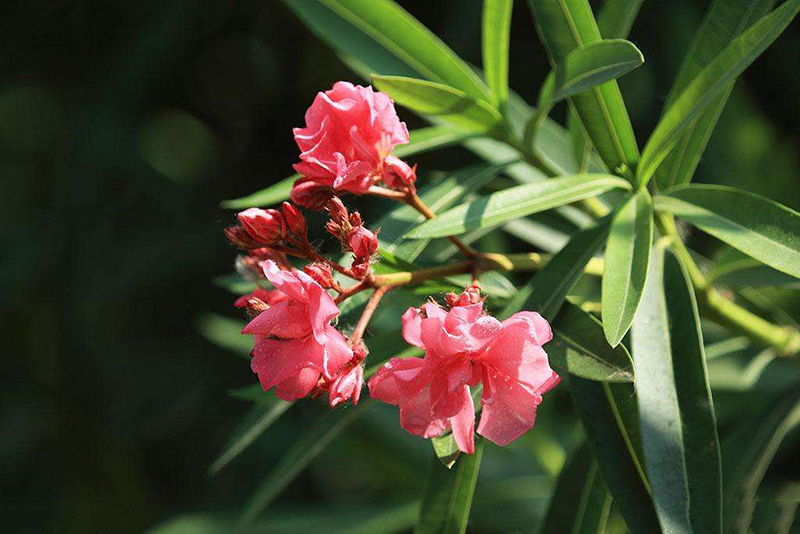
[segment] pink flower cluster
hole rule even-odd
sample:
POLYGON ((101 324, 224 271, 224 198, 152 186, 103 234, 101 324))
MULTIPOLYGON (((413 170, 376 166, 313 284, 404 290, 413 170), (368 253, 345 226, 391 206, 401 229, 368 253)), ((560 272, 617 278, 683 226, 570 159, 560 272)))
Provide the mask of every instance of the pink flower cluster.
POLYGON ((551 340, 552 334, 548 323, 536 312, 520 312, 502 322, 483 313, 483 301, 475 302, 466 291, 457 305, 448 311, 429 301, 419 309, 410 308, 402 317, 404 339, 409 343, 425 350, 424 358, 391 358, 368 383, 371 396, 387 403, 400 406, 400 425, 409 432, 425 438, 435 437, 450 429, 460 450, 471 454, 474 448, 475 412, 470 388, 483 384, 481 399, 482 412, 477 432, 486 438, 500 445, 506 445, 533 427, 537 408, 543 395, 559 383, 559 376, 550 368, 543 345, 551 340))
POLYGON ((411 187, 416 178, 414 169, 390 153, 396 145, 409 143, 409 136, 405 123, 399 120, 392 101, 388 96, 370 88, 339 81, 329 91, 319 92, 305 116, 306 127, 293 129, 295 140, 301 151, 300 162, 293 166, 302 177, 296 183, 292 192, 292 202, 310 209, 322 209, 334 190, 364 195, 375 182, 383 180, 390 188, 411 187))

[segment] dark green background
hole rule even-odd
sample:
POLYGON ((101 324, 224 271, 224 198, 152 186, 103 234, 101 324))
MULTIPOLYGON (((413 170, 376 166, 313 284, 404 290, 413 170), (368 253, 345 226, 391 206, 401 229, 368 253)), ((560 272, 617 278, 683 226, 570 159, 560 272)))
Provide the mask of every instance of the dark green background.
MULTIPOLYGON (((230 294, 209 283, 212 277, 229 272, 234 254, 220 233, 234 215, 217 207, 220 200, 248 194, 290 174, 298 153, 291 134, 316 93, 340 79, 359 81, 277 1, 167 1, 14 0, 0 3, 0 315, 3 362, 0 383, 0 530, 7 532, 137 532, 176 514, 195 511, 235 511, 319 407, 310 402, 290 412, 248 453, 213 480, 204 473, 247 405, 225 395, 228 389, 255 381, 247 363, 210 344, 196 332, 197 319, 209 311, 236 316, 230 294)), ((700 180, 735 185, 800 208, 800 26, 796 22, 739 81, 697 174, 700 180)), ((398 431, 395 411, 363 420, 290 487, 275 507, 289 513, 402 501, 418 495, 426 466, 427 445, 398 431)), ((640 145, 656 123, 670 84, 707 1, 646 1, 630 38, 645 53, 646 65, 620 81, 640 145)), ((476 0, 401 1, 402 4, 469 61, 480 64, 480 2, 476 0)), ((532 102, 548 68, 525 2, 516 2, 512 32, 511 87, 532 102)), ((412 159, 426 169, 451 169, 472 157, 457 148, 412 159)), ((716 242, 694 235, 691 244, 710 255, 716 242)), ((423 124, 400 109, 410 127, 423 124)), ((554 409, 568 409, 566 398, 557 398, 554 409)), ((493 447, 487 447, 486 469, 492 465, 493 447)), ((367 216, 377 210, 361 203, 367 216)))

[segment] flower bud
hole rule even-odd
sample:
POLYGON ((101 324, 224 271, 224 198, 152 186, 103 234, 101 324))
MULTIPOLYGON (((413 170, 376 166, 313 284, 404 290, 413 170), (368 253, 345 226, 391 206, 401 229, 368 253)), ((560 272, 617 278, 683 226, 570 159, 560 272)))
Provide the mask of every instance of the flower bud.
POLYGON ((282 207, 282 213, 288 229, 289 231, 298 236, 305 236, 307 232, 307 226, 305 218, 303 215, 295 206, 288 202, 283 202, 282 207))
POLYGON ((296 204, 304 208, 319 211, 323 209, 333 194, 333 189, 306 178, 301 178, 296 181, 291 192, 291 201, 296 204))
POLYGON ((256 240, 265 244, 271 244, 282 240, 286 234, 286 229, 283 217, 281 213, 274 209, 265 210, 258 208, 250 208, 236 215, 240 222, 244 227, 248 234, 256 240))
POLYGON ((305 266, 303 270, 322 287, 325 289, 330 289, 334 283, 331 270, 326 264, 319 262, 315 262, 305 266))
POLYGON ((361 279, 366 277, 370 270, 369 258, 359 258, 358 256, 351 266, 351 271, 354 277, 361 279))
POLYGON ((328 202, 326 207, 331 219, 338 224, 341 225, 348 220, 348 211, 339 197, 333 196, 328 202))
POLYGON ((248 250, 259 247, 259 245, 242 226, 231 226, 224 229, 224 233, 229 242, 238 248, 244 250, 248 250))
POLYGON ((390 155, 385 158, 384 166, 383 181, 390 187, 398 189, 412 186, 416 180, 416 166, 412 168, 406 163, 395 156, 390 155))
POLYGON ((361 390, 363 386, 363 367, 357 364, 353 368, 339 375, 332 384, 329 390, 329 403, 332 408, 348 400, 352 400, 353 404, 357 405, 360 398, 361 390))
POLYGON ((374 233, 362 226, 354 227, 348 237, 348 245, 357 258, 368 258, 377 251, 378 245, 378 239, 374 233))
POLYGON ((362 226, 363 222, 359 213, 357 212, 353 212, 349 217, 349 221, 352 227, 355 227, 362 226))
POLYGON ((476 285, 471 285, 464 290, 459 296, 454 293, 449 293, 444 297, 449 308, 460 306, 467 306, 478 303, 484 300, 480 294, 480 287, 476 285))

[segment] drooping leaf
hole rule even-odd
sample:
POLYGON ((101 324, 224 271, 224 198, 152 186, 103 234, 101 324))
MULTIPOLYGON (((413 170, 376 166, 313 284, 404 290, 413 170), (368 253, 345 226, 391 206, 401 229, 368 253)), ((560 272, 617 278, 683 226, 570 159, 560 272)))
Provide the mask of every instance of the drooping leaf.
MULTIPOLYGON (((618 87, 615 81, 610 81, 572 98, 574 106, 594 146, 609 169, 631 170, 635 168, 639 158, 638 149, 631 124, 618 87)), ((528 0, 540 36, 548 52, 552 67, 560 66, 568 54, 576 49, 602 39, 599 29, 587 0, 528 0)))
POLYGON ((446 121, 468 132, 488 132, 494 130, 502 120, 500 113, 493 107, 482 100, 476 100, 461 90, 436 82, 406 77, 373 75, 372 79, 374 86, 394 99, 396 103, 421 114, 446 121))
MULTIPOLYGON (((505 163, 492 165, 484 164, 471 166, 457 171, 440 181, 426 185, 417 192, 420 198, 433 212, 438 213, 449 208, 467 193, 476 191, 489 182, 506 167, 505 163)), ((413 262, 427 246, 430 240, 407 240, 402 237, 410 230, 425 220, 424 216, 410 206, 404 204, 396 207, 379 220, 376 226, 382 229, 378 235, 381 248, 408 262, 413 262)))
POLYGON ((622 39, 627 38, 644 0, 605 0, 598 14, 597 22, 600 33, 604 39, 622 39))
MULTIPOLYGON (((769 12, 777 0, 714 0, 696 33, 668 95, 664 108, 668 110, 676 99, 700 72, 739 34, 769 12)), ((677 143, 676 147, 663 161, 656 172, 656 184, 661 190, 690 181, 735 82, 731 80, 694 124, 688 127, 677 143)))
POLYGON ((633 361, 625 346, 621 344, 613 348, 606 341, 601 323, 591 315, 566 301, 552 322, 555 338, 545 349, 552 355, 551 362, 560 372, 568 371, 572 375, 590 380, 609 382, 630 382, 634 380, 633 361))
MULTIPOLYGON (((399 157, 405 157, 445 147, 459 142, 467 138, 468 134, 443 125, 416 129, 409 133, 409 144, 399 145, 394 149, 393 154, 399 157)), ((301 175, 294 174, 266 188, 241 198, 223 201, 221 207, 229 209, 241 209, 251 207, 262 207, 271 206, 289 199, 293 184, 301 175)))
POLYGON ((315 458, 323 451, 328 444, 359 416, 365 412, 374 402, 369 399, 362 399, 357 407, 332 410, 326 413, 307 430, 287 451, 273 468, 270 473, 252 496, 248 500, 240 517, 239 523, 242 527, 253 522, 261 513, 300 472, 315 458))
POLYGON ((650 195, 643 188, 627 202, 616 214, 612 223, 605 255, 605 266, 602 282, 602 315, 604 331, 608 342, 615 347, 622 339, 630 327, 640 301, 646 282, 653 231, 653 209, 650 195))
POLYGON ((654 250, 642 303, 633 324, 632 343, 637 379, 636 384, 645 464, 661 526, 665 532, 687 532, 720 533, 722 529, 722 487, 719 442, 700 329, 700 320, 692 286, 685 269, 676 256, 657 246, 654 250))
POLYGON ((543 533, 604 534, 613 500, 589 448, 585 443, 574 454, 560 473, 541 531, 543 533))
POLYGON ((638 168, 637 177, 640 184, 646 184, 688 128, 698 120, 728 87, 783 31, 800 11, 800 0, 787 0, 785 3, 760 20, 731 42, 704 68, 700 71, 680 94, 662 117, 643 150, 641 162, 638 168))
POLYGON ((540 110, 567 98, 577 95, 604 83, 618 78, 630 72, 644 63, 644 56, 632 42, 622 39, 609 39, 596 41, 575 49, 565 56, 547 77, 540 92, 539 105, 540 110))
POLYGON ((390 0, 282 0, 316 34, 340 52, 364 62, 371 72, 385 75, 418 76, 456 88, 479 100, 491 101, 490 92, 477 74, 434 34, 396 3, 390 0))
POLYGON ((423 495, 420 519, 415 532, 419 534, 462 534, 466 531, 468 520, 484 446, 484 440, 478 437, 475 442, 475 450, 473 455, 462 455, 453 469, 446 469, 436 457, 432 459, 426 488, 423 495))
POLYGON ((405 235, 410 238, 421 238, 442 237, 460 234, 476 229, 498 225, 507 221, 567 204, 597 195, 614 188, 628 188, 629 184, 625 180, 610 175, 591 174, 561 177, 537 183, 513 187, 456 207, 417 227, 405 235))
POLYGON ((614 499, 615 504, 624 518, 629 530, 634 533, 656 533, 661 531, 649 490, 648 482, 643 469, 643 461, 636 451, 637 436, 632 435, 639 430, 631 427, 624 416, 619 403, 612 391, 612 385, 582 379, 571 375, 568 384, 587 436, 587 440, 594 454, 603 477, 614 499))
POLYGON ((269 427, 293 404, 270 396, 270 402, 258 402, 249 411, 227 441, 222 452, 208 469, 209 476, 215 475, 234 459, 238 456, 269 428, 269 427))
POLYGON ((724 524, 725 532, 747 534, 755 505, 755 496, 767 470, 781 444, 789 432, 800 424, 800 399, 796 390, 785 395, 779 402, 771 404, 768 410, 742 426, 723 441, 723 475, 725 492, 724 513, 724 524))
POLYGON ((513 0, 484 0, 482 27, 482 48, 484 75, 487 83, 494 96, 494 102, 497 109, 502 109, 508 96, 508 79, 509 41, 513 0))
POLYGON ((800 279, 800 214, 780 204, 752 193, 724 186, 702 185, 686 185, 673 189, 665 195, 657 196, 654 201, 657 210, 669 212, 771 267, 800 279))

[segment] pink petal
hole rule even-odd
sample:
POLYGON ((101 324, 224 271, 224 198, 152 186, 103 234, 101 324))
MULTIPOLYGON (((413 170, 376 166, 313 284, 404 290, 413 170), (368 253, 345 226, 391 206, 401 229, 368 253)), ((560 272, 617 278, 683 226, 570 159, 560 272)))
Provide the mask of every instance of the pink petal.
POLYGON ((505 380, 497 374, 484 373, 484 389, 482 395, 482 412, 477 432, 497 444, 503 446, 508 445, 534 426, 537 406, 541 403, 542 398, 539 394, 531 393, 519 384, 509 380, 505 380))
POLYGON ((402 335, 405 341, 410 344, 424 349, 425 347, 422 342, 421 337, 421 326, 422 318, 418 309, 416 308, 408 308, 402 317, 402 335))
POLYGON ((460 450, 468 454, 474 454, 474 440, 475 418, 474 406, 469 386, 462 386, 462 408, 456 416, 450 418, 450 423, 452 430, 454 439, 460 450))
POLYGON ((258 374, 262 388, 266 391, 294 375, 298 373, 301 368, 315 365, 313 360, 320 360, 323 348, 310 337, 294 340, 275 340, 267 338, 259 338, 253 350, 253 357, 251 361, 251 369, 258 374))
POLYGON ((538 345, 542 346, 552 340, 553 334, 549 323, 539 314, 535 312, 524 311, 513 315, 502 323, 507 326, 516 324, 525 325, 535 334, 535 341, 538 345))
POLYGON ((392 358, 388 362, 378 369, 377 373, 370 379, 368 385, 371 397, 389 404, 398 405, 405 397, 415 393, 421 388, 414 388, 413 384, 420 375, 425 363, 421 358, 392 358))
POLYGON ((323 343, 327 341, 326 333, 330 322, 335 316, 339 314, 339 309, 330 295, 315 281, 303 273, 298 272, 298 276, 302 274, 307 280, 304 279, 304 283, 308 297, 308 305, 307 310, 311 328, 318 342, 323 343))
POLYGON ((319 367, 328 379, 333 378, 337 371, 350 361, 353 357, 353 352, 346 340, 333 326, 327 326, 324 332, 327 341, 324 345, 324 350, 322 353, 322 361, 318 362, 319 367))
POLYGON ((263 271, 268 280, 279 290, 285 294, 291 299, 303 302, 308 302, 308 297, 303 282, 297 275, 304 274, 297 271, 287 271, 279 269, 273 260, 266 260, 263 265, 263 271))
POLYGON ((287 339, 293 339, 307 336, 311 331, 311 326, 308 319, 308 308, 303 304, 288 300, 283 300, 265 310, 244 327, 242 334, 257 334, 265 336, 272 336, 287 339))
POLYGON ((506 322, 502 331, 486 349, 480 359, 484 364, 507 379, 519 383, 527 388, 531 392, 535 392, 552 379, 553 371, 549 365, 547 354, 537 343, 536 335, 526 320, 515 323, 506 322))
POLYGON ((297 374, 289 377, 278 384, 275 394, 280 399, 289 402, 308 396, 318 382, 320 377, 320 371, 312 367, 307 367, 299 370, 297 374))
POLYGON ((435 417, 431 409, 430 394, 430 389, 426 387, 420 390, 415 396, 408 398, 404 398, 400 404, 400 418, 401 426, 410 433, 426 438, 434 437, 439 435, 449 427, 449 422, 447 418, 435 417))

